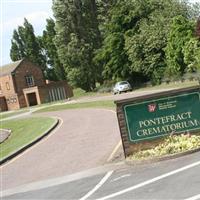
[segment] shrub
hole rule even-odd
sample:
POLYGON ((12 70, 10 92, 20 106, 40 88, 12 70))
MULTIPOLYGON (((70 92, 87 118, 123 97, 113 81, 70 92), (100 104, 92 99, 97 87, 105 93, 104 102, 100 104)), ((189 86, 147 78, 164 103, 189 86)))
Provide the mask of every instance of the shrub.
POLYGON ((172 154, 184 152, 186 151, 195 149, 200 147, 200 136, 196 135, 184 134, 180 134, 182 135, 171 135, 164 139, 164 141, 155 147, 156 148, 144 150, 137 152, 133 155, 129 157, 128 156, 128 160, 132 160, 145 159, 162 156, 172 154))

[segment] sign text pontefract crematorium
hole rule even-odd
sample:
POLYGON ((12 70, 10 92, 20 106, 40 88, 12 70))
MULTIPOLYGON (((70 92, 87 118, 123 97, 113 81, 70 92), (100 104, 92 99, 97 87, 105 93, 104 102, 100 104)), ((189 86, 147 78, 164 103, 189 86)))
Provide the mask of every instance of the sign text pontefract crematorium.
POLYGON ((173 133, 178 133, 191 132, 195 131, 200 130, 200 95, 199 90, 195 92, 183 94, 167 97, 157 98, 159 99, 148 100, 141 102, 124 105, 123 110, 124 108, 125 119, 128 131, 129 142, 145 141, 144 140, 154 139, 173 133))

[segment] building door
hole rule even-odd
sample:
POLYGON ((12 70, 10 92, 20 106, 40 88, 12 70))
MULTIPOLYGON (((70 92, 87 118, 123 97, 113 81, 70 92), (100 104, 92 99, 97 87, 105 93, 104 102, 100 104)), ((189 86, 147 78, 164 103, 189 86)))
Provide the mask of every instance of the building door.
POLYGON ((35 91, 34 93, 31 93, 27 94, 27 97, 29 106, 39 105, 38 104, 36 95, 35 91))

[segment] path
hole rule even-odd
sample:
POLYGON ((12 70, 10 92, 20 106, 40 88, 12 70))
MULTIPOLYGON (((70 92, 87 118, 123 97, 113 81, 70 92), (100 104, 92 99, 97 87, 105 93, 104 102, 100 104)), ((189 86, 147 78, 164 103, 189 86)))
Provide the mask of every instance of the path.
POLYGON ((3 190, 21 185, 23 184, 50 178, 53 178, 77 172, 98 166, 104 164, 114 148, 120 140, 120 136, 117 123, 116 114, 112 111, 101 109, 83 109, 79 110, 69 110, 60 112, 46 113, 43 115, 50 116, 55 116, 62 118, 63 122, 59 129, 54 133, 49 136, 12 161, 2 167, 1 168, 3 190))

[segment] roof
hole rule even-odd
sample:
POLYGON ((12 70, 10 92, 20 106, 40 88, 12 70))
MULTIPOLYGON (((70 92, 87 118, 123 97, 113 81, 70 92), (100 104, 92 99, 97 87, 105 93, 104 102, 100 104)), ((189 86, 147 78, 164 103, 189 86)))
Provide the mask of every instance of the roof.
POLYGON ((24 59, 17 61, 14 62, 0 67, 0 77, 3 76, 8 75, 15 71, 15 70, 21 63, 24 59))

